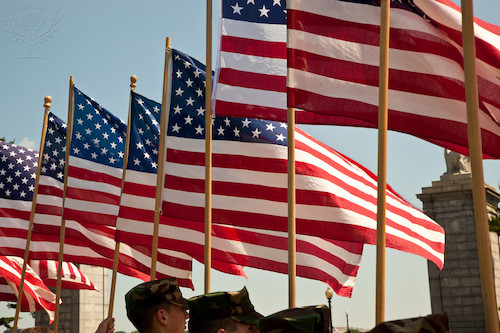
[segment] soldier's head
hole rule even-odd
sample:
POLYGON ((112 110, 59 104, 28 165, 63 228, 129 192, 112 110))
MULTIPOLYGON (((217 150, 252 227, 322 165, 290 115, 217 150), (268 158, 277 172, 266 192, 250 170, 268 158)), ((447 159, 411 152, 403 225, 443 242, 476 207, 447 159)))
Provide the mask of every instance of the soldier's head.
POLYGON ((329 308, 323 305, 287 309, 262 318, 257 321, 257 326, 261 333, 326 333, 330 332, 331 320, 331 313, 329 308))
POLYGON ((235 332, 239 333, 258 332, 256 325, 256 321, 263 316, 255 311, 254 307, 250 301, 247 290, 248 289, 244 288, 240 291, 232 292, 218 292, 205 294, 188 299, 188 303, 190 312, 189 329, 189 333, 220 333, 235 332))
POLYGON ((183 297, 175 278, 166 278, 166 279, 150 281, 138 285, 131 289, 125 296, 127 316, 132 323, 141 333, 158 332, 166 332, 181 333, 185 331, 187 318, 189 317, 187 313, 187 301, 183 297))

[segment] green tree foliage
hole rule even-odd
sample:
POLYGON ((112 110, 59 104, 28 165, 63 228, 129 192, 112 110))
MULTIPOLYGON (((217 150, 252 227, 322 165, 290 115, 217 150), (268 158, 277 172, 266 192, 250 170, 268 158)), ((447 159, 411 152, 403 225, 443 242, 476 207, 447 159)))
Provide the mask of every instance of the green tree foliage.
POLYGON ((7 328, 7 329, 11 329, 13 327, 9 324, 14 321, 15 317, 2 317, 4 318, 0 318, 0 326, 3 326, 7 328))
POLYGON ((500 207, 496 207, 496 213, 497 213, 495 217, 490 218, 489 223, 489 230, 495 232, 500 236, 500 207))
MULTIPOLYGON (((1 137, 0 140, 0 141, 5 142, 6 141, 5 137, 1 137)), ((11 140, 10 142, 9 140, 9 143, 14 144, 15 140, 11 140)))

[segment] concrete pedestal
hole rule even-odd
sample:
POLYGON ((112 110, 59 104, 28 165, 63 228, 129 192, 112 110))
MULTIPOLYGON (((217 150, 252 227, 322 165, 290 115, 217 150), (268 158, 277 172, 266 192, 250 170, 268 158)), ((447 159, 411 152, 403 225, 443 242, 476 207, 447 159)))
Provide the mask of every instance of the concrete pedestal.
MULTIPOLYGON (((94 333, 101 321, 107 316, 109 304, 109 276, 108 269, 86 265, 79 265, 80 270, 92 281, 99 291, 85 290, 73 290, 63 289, 61 297, 63 302, 60 307, 59 322, 58 332, 63 333, 94 333)), ((45 311, 36 311, 35 326, 48 326, 49 318, 45 311)))
MULTIPOLYGON (((459 333, 486 332, 485 327, 476 239, 472 193, 472 182, 471 173, 465 174, 443 175, 439 181, 432 182, 432 187, 422 188, 422 193, 416 196, 423 202, 423 211, 443 227, 446 235, 445 248, 445 264, 441 273, 433 263, 428 263, 432 313, 447 312, 450 322, 450 327, 453 333, 459 333)), ((500 267, 499 238, 496 233, 490 232, 491 246, 495 276, 497 304, 500 304, 500 267)), ((496 214, 494 209, 500 201, 500 196, 491 186, 485 185, 488 214, 496 214)))

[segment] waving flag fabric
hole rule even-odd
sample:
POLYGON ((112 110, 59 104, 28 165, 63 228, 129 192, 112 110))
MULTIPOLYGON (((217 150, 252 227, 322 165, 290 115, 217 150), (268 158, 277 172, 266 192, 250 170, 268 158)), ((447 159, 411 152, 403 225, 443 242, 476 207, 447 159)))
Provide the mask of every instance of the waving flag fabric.
MULTIPOLYGON (((66 124, 55 115, 50 112, 47 130, 37 200, 34 229, 38 237, 49 235, 59 236, 62 210, 64 179, 64 158, 60 158, 65 153, 66 131, 66 124)), ((85 224, 72 220, 67 220, 65 231, 65 259, 78 263, 82 263, 106 267, 112 269, 114 256, 115 242, 115 231, 114 227, 90 223, 85 224), (77 255, 69 253, 76 246, 84 247, 77 255)), ((141 246, 132 247, 125 244, 120 247, 120 253, 118 271, 123 274, 136 277, 145 280, 149 280, 150 272, 149 264, 145 265, 147 261, 151 262, 151 250, 141 246)), ((158 258, 158 277, 177 276, 181 285, 191 287, 191 263, 171 259, 169 255, 162 253, 158 258)))
MULTIPOLYGON (((75 264, 63 261, 61 279, 62 283, 61 285, 63 289, 79 289, 98 290, 93 283, 75 264)), ((33 270, 48 287, 56 287, 57 281, 58 262, 54 260, 29 260, 29 265, 33 270)))
MULTIPOLYGON (((287 74, 286 23, 286 0, 241 1, 222 0, 220 25, 221 37, 218 54, 216 79, 214 89, 215 115, 269 119, 286 122, 287 112, 286 78, 287 74)), ((306 112, 296 109, 296 118, 298 123, 316 123, 325 124, 337 123, 337 117, 324 114, 306 112)))
MULTIPOLYGON (((288 64, 289 68, 288 105, 305 109, 312 112, 340 117, 339 124, 373 127, 377 127, 378 99, 380 1, 298 0, 288 0, 288 31, 289 35, 288 64)), ((449 0, 420 0, 410 1, 391 1, 391 22, 389 60, 389 90, 388 94, 389 129, 413 135, 456 151, 468 155, 468 145, 461 30, 461 10, 449 0)), ((500 158, 500 41, 500 28, 476 19, 476 62, 479 98, 479 116, 484 156, 492 158, 500 158)))
POLYGON ((89 223, 115 226, 119 207, 123 161, 125 146, 126 127, 125 123, 113 115, 89 97, 74 87, 74 117, 69 161, 67 187, 63 217, 72 220, 76 220, 84 224, 89 223))
MULTIPOLYGON (((27 265, 23 289, 24 294, 22 300, 21 311, 31 312, 43 309, 48 313, 51 324, 55 315, 55 303, 56 295, 50 291, 37 274, 27 265)), ((0 256, 0 276, 4 278, 4 280, 12 289, 16 301, 22 273, 22 259, 17 257, 0 256)), ((8 301, 12 300, 12 296, 9 297, 6 288, 0 288, 0 296, 5 296, 8 301)))
MULTIPOLYGON (((214 93, 216 115, 250 117, 286 121, 286 106, 296 107, 296 123, 327 124, 377 128, 380 1, 288 0, 288 12, 284 12, 286 1, 243 1, 221 0, 221 37, 214 93), (287 18, 290 37, 288 55, 286 49, 286 29, 287 18), (288 104, 286 82, 288 60, 289 71, 288 104)), ((468 154, 460 14, 459 8, 450 1, 417 0, 392 2, 389 65, 389 129, 410 134, 461 153, 468 154)), ((500 158, 500 99, 495 92, 499 90, 500 56, 499 28, 476 19, 476 45, 480 116, 484 157, 500 158)))
MULTIPOLYGON (((287 232, 287 139, 286 124, 255 119, 218 117, 214 120, 213 151, 213 219, 215 223, 283 232, 287 232)), ((360 165, 296 128, 296 181, 297 201, 296 208, 297 234, 371 244, 376 244, 377 179, 375 175, 360 165)), ((179 64, 178 76, 174 76, 172 104, 168 128, 163 211, 166 215, 180 219, 195 221, 204 221, 204 140, 202 110, 203 100, 196 97, 195 87, 188 89, 186 81, 194 81, 193 73, 201 69, 199 64, 183 56, 182 62, 189 61, 191 65, 182 70, 179 64)), ((435 262, 438 267, 443 266, 444 232, 440 226, 401 198, 389 186, 387 194, 387 246, 393 248, 422 256, 435 262)))
MULTIPOLYGON (((161 105, 141 95, 131 92, 131 120, 129 153, 125 175, 125 179, 117 223, 116 240, 131 246, 136 246, 140 244, 146 248, 152 249, 152 242, 155 202, 158 161, 160 111, 161 105), (146 241, 138 241, 137 237, 144 237, 141 235, 147 235, 146 241)), ((190 277, 192 258, 182 251, 173 251, 167 244, 161 243, 159 251, 164 253, 165 258, 168 258, 171 265, 185 270, 184 279, 190 277)), ((242 268, 237 265, 214 261, 213 268, 225 272, 233 274, 244 275, 242 268)), ((177 274, 178 279, 183 275, 177 274)))
MULTIPOLYGON (((174 176, 182 166, 172 162, 171 157, 181 154, 186 158, 190 158, 190 150, 203 143, 205 67, 199 62, 173 49, 172 57, 173 69, 171 107, 168 120, 165 185, 163 211, 168 217, 163 219, 160 228, 160 244, 165 244, 174 249, 188 253, 201 262, 204 260, 204 224, 199 222, 198 216, 186 214, 181 219, 171 218, 183 213, 177 209, 197 209, 186 202, 186 193, 172 191, 178 182, 186 182, 187 189, 191 187, 192 179, 180 179, 174 176), (177 206, 178 200, 187 205, 183 207, 177 206), (177 150, 182 145, 184 152, 177 150), (189 130, 181 131, 182 126, 189 130), (191 137, 196 137, 193 142, 191 137)), ((225 262, 277 272, 286 273, 288 265, 287 236, 286 232, 272 232, 255 228, 237 228, 233 220, 225 221, 225 225, 214 219, 212 227, 212 255, 214 262, 225 262)), ((298 235, 297 257, 299 262, 297 269, 297 275, 326 282, 340 295, 350 297, 362 253, 362 243, 331 242, 315 237, 298 235)), ((190 174, 193 168, 203 170, 197 160, 186 160, 186 171, 190 174)), ((218 124, 223 120, 217 117, 214 124, 218 124)), ((234 120, 224 118, 225 124, 234 120)), ((144 235, 136 239, 149 239, 144 235)), ((216 127, 221 137, 220 128, 216 127)), ((196 170, 195 177, 199 176, 196 170)))

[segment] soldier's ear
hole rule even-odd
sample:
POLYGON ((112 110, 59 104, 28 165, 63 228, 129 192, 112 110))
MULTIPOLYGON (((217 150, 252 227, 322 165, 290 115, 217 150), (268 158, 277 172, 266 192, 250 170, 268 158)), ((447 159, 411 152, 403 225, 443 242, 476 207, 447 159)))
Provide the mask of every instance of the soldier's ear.
POLYGON ((217 330, 217 333, 225 333, 225 329, 223 328, 221 328, 217 330))
POLYGON ((156 318, 160 323, 164 325, 167 324, 167 311, 164 309, 159 309, 156 313, 156 318))

